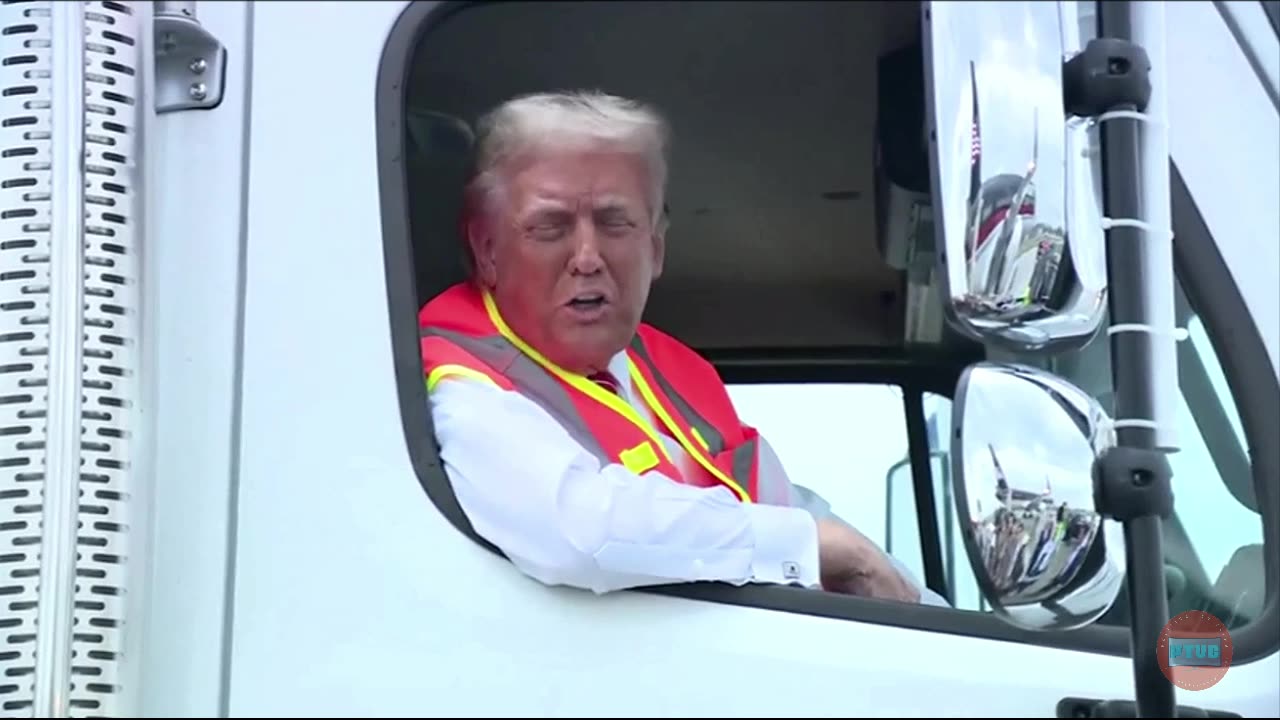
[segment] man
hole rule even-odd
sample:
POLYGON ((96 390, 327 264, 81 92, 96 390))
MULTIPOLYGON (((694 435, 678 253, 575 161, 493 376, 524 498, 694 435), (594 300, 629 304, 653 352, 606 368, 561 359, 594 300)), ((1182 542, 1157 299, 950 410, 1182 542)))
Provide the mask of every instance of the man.
POLYGON ((664 265, 667 126, 654 112, 636 103, 600 93, 530 95, 505 103, 478 124, 476 175, 469 186, 464 225, 470 280, 429 301, 420 314, 424 368, 442 460, 460 503, 477 532, 501 549, 522 571, 542 582, 580 587, 599 592, 646 585, 701 580, 790 584, 917 603, 922 593, 872 542, 828 512, 820 498, 790 483, 768 444, 739 419, 713 367, 675 339, 639 322, 651 287, 664 265))

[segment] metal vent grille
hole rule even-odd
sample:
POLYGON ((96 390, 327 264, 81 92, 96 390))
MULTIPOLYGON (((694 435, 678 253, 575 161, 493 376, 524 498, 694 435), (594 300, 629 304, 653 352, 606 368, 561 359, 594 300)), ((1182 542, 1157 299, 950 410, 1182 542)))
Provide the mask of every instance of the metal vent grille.
POLYGON ((121 643, 128 532, 130 418, 134 415, 138 330, 138 255, 133 177, 136 158, 138 24, 128 5, 115 2, 86 3, 86 146, 83 389, 79 525, 70 706, 72 714, 114 714, 120 686, 118 654, 121 643))
POLYGON ((49 203, 51 190, 50 105, 51 28, 49 2, 0 4, 0 713, 7 717, 30 717, 33 712, 37 597, 40 563, 41 519, 47 410, 50 228, 49 203))
POLYGON ((0 2, 0 717, 119 715, 120 656, 128 533, 130 430, 133 426, 138 328, 135 131, 140 118, 137 88, 139 21, 128 4, 115 2, 62 3, 0 2), (77 343, 67 317, 79 324, 81 367, 73 368, 65 392, 78 401, 79 417, 53 412, 50 365, 75 355, 51 353, 51 332, 77 343), (55 116, 79 117, 78 94, 83 97, 83 169, 79 168, 76 143, 53 145, 74 136, 56 132, 55 116), (49 528, 69 508, 75 510, 74 547, 61 548, 44 546, 49 528), (83 61, 83 87, 58 94, 53 69, 73 57, 83 61), (76 255, 82 249, 79 274, 53 273, 51 258, 76 255), (74 597, 57 593, 60 558, 64 569, 74 564, 74 597), (58 314, 50 298, 82 298, 80 314, 58 314), (66 28, 84 31, 53 33, 55 21, 69 13, 80 13, 66 28), (60 486, 53 466, 72 465, 60 486), (67 212, 69 206, 83 207, 83 222, 67 212), (52 439, 60 434, 74 439, 60 448, 52 439))

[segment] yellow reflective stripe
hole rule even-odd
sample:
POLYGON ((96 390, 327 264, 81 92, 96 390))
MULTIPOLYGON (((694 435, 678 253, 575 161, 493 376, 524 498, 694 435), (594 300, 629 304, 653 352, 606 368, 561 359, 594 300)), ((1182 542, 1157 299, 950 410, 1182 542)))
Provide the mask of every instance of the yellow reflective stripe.
POLYGON ((452 376, 459 376, 477 380, 499 387, 495 381, 484 373, 465 366, 454 364, 445 364, 436 367, 429 373, 426 382, 427 393, 431 393, 440 380, 452 376))
POLYGON ((670 463, 672 459, 652 426, 641 418, 635 409, 618 396, 605 390, 584 376, 569 372, 561 368, 528 345, 512 331, 501 316, 489 292, 483 291, 483 300, 490 320, 504 337, 524 353, 556 376, 593 399, 618 413, 631 422, 647 436, 670 463))
POLYGON ((650 442, 646 441, 634 447, 620 453, 620 459, 625 467, 637 474, 641 474, 659 465, 660 461, 650 442))
POLYGON ((691 427, 691 432, 694 438, 702 447, 705 451, 710 452, 710 447, 708 442, 704 438, 698 430, 697 427, 691 427))
POLYGON ((688 439, 657 400, 648 384, 632 359, 628 355, 628 362, 631 376, 637 387, 647 403, 660 418, 672 434, 692 457, 710 473, 737 493, 742 502, 750 503, 751 499, 748 493, 734 480, 723 473, 707 459, 704 452, 699 452, 688 439))

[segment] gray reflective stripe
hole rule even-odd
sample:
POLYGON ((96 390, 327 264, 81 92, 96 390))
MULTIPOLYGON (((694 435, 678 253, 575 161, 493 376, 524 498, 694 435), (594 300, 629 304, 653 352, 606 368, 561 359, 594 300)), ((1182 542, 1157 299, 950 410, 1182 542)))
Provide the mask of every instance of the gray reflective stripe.
MULTIPOLYGON (((757 440, 749 440, 732 452, 732 466, 733 478, 746 493, 750 496, 750 475, 752 466, 756 461, 757 440)), ((761 497, 762 495, 758 488, 756 496, 761 497)), ((763 481, 763 478, 757 478, 757 484, 763 481)))
POLYGON ((725 449, 725 442, 723 438, 715 428, 697 413, 679 396, 660 373, 656 369, 643 345, 641 338, 637 334, 632 341, 631 346, 649 368, 651 376, 655 378, 661 389, 675 407, 706 442, 709 447, 708 452, 713 456, 720 454, 725 449))
POLYGON ((603 465, 613 462, 596 440, 566 391, 553 376, 500 335, 477 338, 441 329, 429 329, 421 332, 422 337, 437 336, 448 340, 505 376, 524 395, 544 409, 566 429, 573 438, 577 441, 603 465))

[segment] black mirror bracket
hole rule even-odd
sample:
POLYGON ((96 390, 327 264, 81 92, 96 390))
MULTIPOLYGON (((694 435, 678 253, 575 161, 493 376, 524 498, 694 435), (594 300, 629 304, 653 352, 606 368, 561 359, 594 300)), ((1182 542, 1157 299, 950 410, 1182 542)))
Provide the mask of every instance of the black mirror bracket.
POLYGON ((1103 37, 1090 40, 1083 51, 1077 54, 1064 63, 1062 81, 1064 108, 1067 113, 1081 117, 1097 117, 1114 110, 1128 109, 1140 112, 1146 110, 1152 91, 1149 57, 1143 48, 1128 41, 1113 37, 1103 37))
MULTIPOLYGON (((1143 517, 1169 518, 1173 509, 1173 497, 1171 485, 1172 469, 1166 454, 1158 450, 1119 446, 1104 449, 1095 465, 1093 474, 1095 507, 1102 515, 1124 523, 1143 517)), ((1162 564, 1164 558, 1155 558, 1162 564)))
MULTIPOLYGON (((1095 466, 1094 489, 1098 512, 1123 523, 1132 653, 1137 717, 1174 717, 1176 702, 1173 684, 1162 673, 1157 652, 1158 640, 1168 619, 1161 522, 1172 511, 1171 468, 1155 443, 1151 348, 1145 333, 1112 332, 1111 344, 1117 444, 1105 452, 1095 466)), ((1143 243, 1154 241, 1150 234, 1133 225, 1142 224, 1140 127, 1152 94, 1151 65, 1147 52, 1131 40, 1130 2, 1102 3, 1104 36, 1090 41, 1083 51, 1063 63, 1063 107, 1068 113, 1106 123, 1102 129, 1106 216, 1120 221, 1108 230, 1106 243, 1110 324, 1131 327, 1151 327, 1143 284, 1150 281, 1143 271, 1143 243)))

